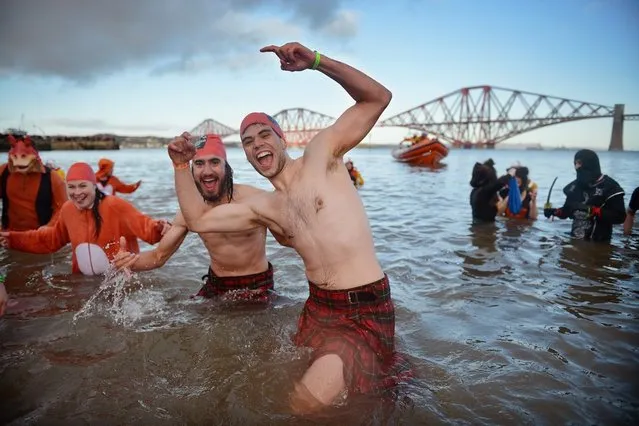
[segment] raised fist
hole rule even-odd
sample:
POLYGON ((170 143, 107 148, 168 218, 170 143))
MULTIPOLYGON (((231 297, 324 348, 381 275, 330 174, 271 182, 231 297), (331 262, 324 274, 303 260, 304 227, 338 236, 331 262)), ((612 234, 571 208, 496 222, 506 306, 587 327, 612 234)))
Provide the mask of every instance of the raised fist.
POLYGON ((168 148, 169 156, 174 164, 186 164, 196 155, 196 149, 194 145, 191 141, 191 136, 188 132, 184 132, 179 136, 175 138, 169 143, 168 148))

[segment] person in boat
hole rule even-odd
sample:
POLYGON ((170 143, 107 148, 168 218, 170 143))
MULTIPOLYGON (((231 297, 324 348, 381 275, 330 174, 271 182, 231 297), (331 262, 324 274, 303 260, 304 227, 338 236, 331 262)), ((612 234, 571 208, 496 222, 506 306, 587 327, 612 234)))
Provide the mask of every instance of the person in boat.
POLYGON ((0 232, 0 245, 13 250, 38 254, 54 253, 70 243, 72 247, 72 272, 88 275, 97 275, 105 273, 109 266, 109 262, 116 256, 120 236, 124 236, 129 250, 139 252, 138 238, 150 244, 156 244, 171 226, 165 220, 155 220, 141 213, 130 203, 118 197, 105 195, 97 189, 95 175, 91 167, 85 163, 75 163, 67 170, 67 191, 69 199, 61 208, 59 217, 55 224, 35 230, 20 232, 0 232))
POLYGON ((624 222, 624 234, 629 235, 632 233, 633 223, 635 219, 636 211, 639 210, 639 186, 633 191, 626 213, 627 213, 626 218, 624 222))
POLYGON ((303 260, 310 293, 300 317, 293 343, 313 349, 310 366, 296 385, 289 401, 295 413, 310 413, 332 404, 344 390, 354 393, 375 393, 395 384, 396 366, 402 365, 394 351, 395 314, 388 278, 379 264, 369 223, 361 200, 343 164, 343 155, 363 140, 391 101, 391 93, 384 86, 352 67, 314 52, 298 43, 289 43, 282 46, 267 46, 260 51, 276 53, 283 71, 315 69, 340 83, 356 102, 330 126, 318 133, 307 145, 301 158, 293 159, 287 153, 283 131, 273 118, 264 113, 254 112, 247 115, 240 124, 241 143, 247 159, 257 172, 269 180, 276 189, 249 198, 240 204, 223 204, 205 212, 197 204, 198 192, 186 167, 195 150, 188 132, 169 143, 169 153, 175 165, 176 189, 181 210, 190 229, 196 232, 240 232, 264 225, 284 236, 303 260))
POLYGON ((544 208, 544 214, 546 218, 557 217, 561 219, 569 218, 573 220, 570 234, 575 238, 594 241, 610 241, 614 224, 623 224, 626 218, 626 211, 624 201, 624 191, 615 180, 601 172, 599 158, 593 150, 584 149, 577 152, 574 157, 574 165, 576 173, 576 179, 565 187, 563 191, 566 196, 565 204, 560 208, 544 208))
POLYGON ((345 165, 348 171, 350 177, 353 183, 356 188, 360 188, 364 184, 364 180, 361 174, 358 170, 359 169, 355 168, 353 163, 351 159, 348 159, 345 163, 345 165))
POLYGON ((494 222, 498 212, 498 193, 508 182, 510 178, 515 173, 511 169, 510 173, 498 178, 492 158, 482 163, 476 162, 473 168, 470 184, 472 188, 470 195, 470 202, 473 220, 481 222, 494 222))
POLYGON ((51 225, 56 221, 61 208, 67 199, 64 180, 56 173, 42 163, 39 153, 31 139, 28 135, 18 136, 8 135, 10 146, 7 163, 0 166, 0 197, 2 201, 2 212, 0 229, 7 231, 25 231, 51 225))
POLYGON ((115 195, 118 193, 130 194, 136 191, 140 186, 142 181, 141 180, 133 184, 126 184, 121 181, 115 176, 113 174, 115 164, 111 159, 103 158, 98 161, 98 171, 96 172, 97 186, 100 191, 106 195, 115 195))
POLYGON ((537 201, 537 184, 529 179, 529 168, 517 164, 506 171, 510 174, 514 174, 516 185, 520 193, 521 206, 518 212, 513 212, 509 206, 509 197, 510 187, 508 186, 501 189, 498 194, 498 214, 507 218, 530 219, 537 219, 538 215, 537 201))
POLYGON ((412 136, 406 137, 405 136, 404 141, 409 142, 409 146, 413 146, 418 143, 422 140, 422 136, 418 135, 414 135, 412 136))
MULTIPOLYGON (((208 298, 220 296, 234 300, 251 301, 269 301, 274 294, 273 266, 266 258, 266 226, 259 226, 241 233, 198 233, 208 251, 210 258, 208 273, 202 278, 206 281, 196 295, 208 298)), ((204 212, 222 204, 241 203, 247 198, 265 191, 248 185, 233 184, 233 170, 228 161, 225 146, 218 135, 210 134, 204 136, 195 144, 196 152, 191 163, 191 173, 201 197, 196 201, 204 212)), ((121 244, 121 249, 113 261, 117 268, 129 268, 134 271, 144 271, 161 267, 178 249, 190 230, 179 210, 170 229, 155 248, 138 254, 127 251, 125 245, 121 244)), ((283 239, 278 235, 274 235, 278 241, 283 239)))

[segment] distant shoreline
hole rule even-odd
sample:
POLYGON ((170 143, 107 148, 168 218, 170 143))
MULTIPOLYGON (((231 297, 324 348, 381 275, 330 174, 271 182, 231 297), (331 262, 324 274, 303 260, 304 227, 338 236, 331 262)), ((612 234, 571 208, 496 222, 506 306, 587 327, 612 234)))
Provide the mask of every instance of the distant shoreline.
MULTIPOLYGON (((172 139, 167 137, 145 136, 123 136, 107 134, 99 134, 91 136, 52 136, 44 138, 37 135, 30 135, 39 151, 84 151, 99 150, 154 149, 165 148, 172 139)), ((518 144, 502 143, 495 146, 494 150, 541 151, 576 151, 581 147, 545 147, 537 143, 524 143, 518 144)), ((398 147, 399 143, 373 143, 363 142, 354 148, 357 149, 391 150, 398 147)), ((10 148, 7 138, 7 133, 1 133, 0 138, 0 152, 7 152, 10 148)), ((228 147, 241 148, 241 143, 237 141, 228 141, 224 143, 228 147)), ((493 149, 478 148, 469 150, 493 151, 493 149)), ((595 148, 596 151, 608 151, 608 148, 595 148)), ((620 152, 636 152, 637 150, 626 150, 620 152)), ((451 149, 451 151, 464 149, 451 149)))

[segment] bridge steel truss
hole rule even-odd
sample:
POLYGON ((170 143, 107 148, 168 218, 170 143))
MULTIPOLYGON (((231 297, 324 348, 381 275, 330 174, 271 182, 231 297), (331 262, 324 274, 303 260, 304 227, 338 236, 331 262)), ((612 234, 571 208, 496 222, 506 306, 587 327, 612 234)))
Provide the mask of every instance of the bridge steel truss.
POLYGON ((320 131, 331 125, 335 120, 335 118, 317 112, 302 108, 289 108, 276 113, 273 117, 278 123, 282 129, 286 140, 289 145, 300 146, 304 146, 320 131))
MULTIPOLYGON (((595 118, 610 118, 615 116, 615 111, 620 107, 623 112, 623 105, 610 106, 498 87, 485 85, 463 88, 445 95, 381 121, 378 125, 384 127, 404 127, 432 134, 456 147, 486 146, 491 147, 498 143, 523 133, 555 124, 595 118)), ((623 119, 635 119, 633 115, 624 116, 622 111, 623 119)))
MULTIPOLYGON (((614 118, 610 150, 623 150, 623 122, 639 120, 639 114, 624 114, 624 104, 611 106, 486 85, 464 88, 454 91, 377 123, 378 127, 403 127, 433 135, 457 148, 485 147, 492 148, 498 143, 518 135, 555 124, 597 118, 614 118)), ((290 108, 278 112, 272 117, 280 124, 289 145, 305 146, 319 131, 333 124, 336 118, 304 108, 290 108)), ((192 130, 193 135, 216 133, 223 137, 238 134, 237 130, 209 118, 192 130)))
POLYGON ((235 134, 239 133, 239 131, 212 119, 206 119, 197 126, 192 129, 190 133, 194 136, 202 136, 208 134, 216 134, 223 138, 235 134))

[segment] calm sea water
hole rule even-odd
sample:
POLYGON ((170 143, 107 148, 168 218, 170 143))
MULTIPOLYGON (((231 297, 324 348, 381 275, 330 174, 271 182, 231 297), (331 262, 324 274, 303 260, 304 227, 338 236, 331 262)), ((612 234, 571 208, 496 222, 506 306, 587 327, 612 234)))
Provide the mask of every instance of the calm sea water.
MULTIPOLYGON (((473 226, 468 202, 470 173, 474 162, 493 157, 500 172, 518 160, 530 168, 543 205, 553 178, 559 176, 551 200, 556 207, 563 203, 562 188, 573 178, 572 151, 452 151, 440 170, 419 169, 393 162, 387 149, 358 149, 350 155, 367 180, 360 193, 369 214, 380 262, 389 276, 397 310, 397 348, 410 356, 418 377, 401 388, 398 400, 381 402, 360 397, 314 418, 292 418, 287 412, 286 398, 292 382, 300 377, 307 365, 308 353, 293 346, 290 338, 307 294, 302 264, 293 250, 281 247, 269 236, 266 254, 275 267, 276 285, 282 297, 273 308, 247 310, 190 298, 199 288, 209 260, 198 237, 191 235, 162 269, 136 274, 125 284, 120 277, 107 281, 70 275, 70 250, 39 256, 0 251, 0 262, 8 272, 7 288, 17 302, 0 321, 0 424, 240 424, 407 424, 635 424, 639 418, 639 237, 624 237, 617 226, 611 246, 580 243, 569 239, 570 222, 543 219, 533 222, 498 221, 493 225, 473 226)), ((47 152, 42 155, 66 167, 79 159, 94 164, 104 155, 116 161, 116 174, 124 181, 144 180, 137 194, 123 196, 154 217, 172 218, 177 206, 169 160, 164 150, 126 150, 115 152, 47 152)), ((629 194, 639 183, 639 153, 600 153, 602 169, 616 179, 629 194)), ((229 149, 229 160, 236 171, 237 181, 269 189, 269 183, 254 172, 239 149, 229 149)))

